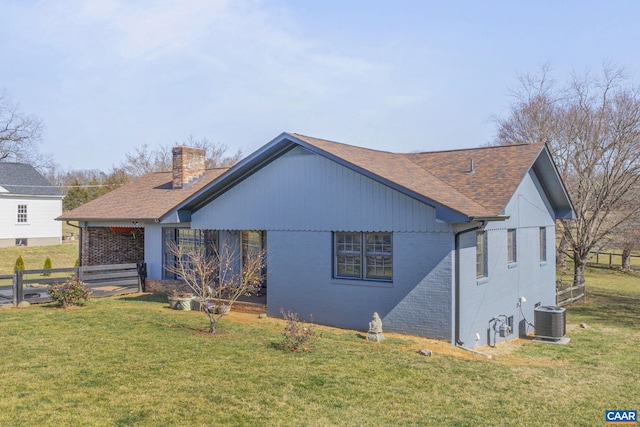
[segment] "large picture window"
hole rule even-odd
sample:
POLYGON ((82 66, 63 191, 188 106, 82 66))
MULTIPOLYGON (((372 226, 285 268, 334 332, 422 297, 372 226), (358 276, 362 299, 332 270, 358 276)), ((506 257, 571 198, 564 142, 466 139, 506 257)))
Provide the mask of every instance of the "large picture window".
POLYGON ((171 273, 166 270, 167 266, 175 267, 178 261, 174 254, 171 252, 169 242, 172 242, 187 251, 199 248, 204 247, 208 254, 212 255, 218 246, 218 230, 196 230, 185 228, 163 228, 163 267, 164 277, 170 279, 176 279, 175 274, 171 273))
POLYGON ((393 266, 392 233, 370 233, 334 232, 334 278, 343 278, 370 280, 393 281, 393 266))

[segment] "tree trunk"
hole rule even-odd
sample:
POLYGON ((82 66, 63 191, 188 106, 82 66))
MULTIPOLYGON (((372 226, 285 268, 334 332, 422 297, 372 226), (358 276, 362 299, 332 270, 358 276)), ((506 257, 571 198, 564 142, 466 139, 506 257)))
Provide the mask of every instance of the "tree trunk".
POLYGON ((556 267, 560 269, 567 269, 567 252, 569 248, 569 243, 563 232, 562 234, 558 246, 556 250, 556 267))
POLYGON ((586 261, 576 256, 574 260, 574 275, 573 286, 580 286, 585 285, 584 273, 586 265, 586 261))
POLYGON ((628 272, 631 268, 631 247, 627 246, 626 245, 623 249, 622 256, 622 269, 628 272))

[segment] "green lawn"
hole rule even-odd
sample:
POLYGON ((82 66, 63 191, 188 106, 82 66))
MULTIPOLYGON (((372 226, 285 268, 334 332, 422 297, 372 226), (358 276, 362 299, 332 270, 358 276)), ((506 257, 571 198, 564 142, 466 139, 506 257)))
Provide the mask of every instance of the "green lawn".
POLYGON ((62 244, 49 246, 34 246, 8 247, 0 248, 0 274, 13 274, 14 270, 15 262, 18 256, 22 256, 25 263, 25 269, 42 269, 46 258, 50 257, 52 261, 52 268, 59 268, 74 267, 79 254, 78 249, 78 240, 74 241, 66 241, 62 244))
POLYGON ((320 328, 317 349, 310 353, 286 353, 278 347, 284 323, 277 319, 260 320, 254 315, 235 313, 221 321, 222 335, 211 337, 200 333, 208 324, 200 313, 171 311, 164 299, 148 294, 93 300, 84 308, 64 310, 47 305, 0 311, 3 377, 0 383, 0 425, 361 425, 531 426, 540 425, 604 425, 604 409, 638 409, 640 405, 640 308, 640 279, 619 273, 589 270, 589 302, 568 309, 568 346, 538 344, 520 339, 497 347, 495 360, 480 359, 431 340, 390 334, 381 344, 364 341, 362 332, 320 328), (415 353, 420 348, 433 348, 436 354, 429 359, 415 353), (584 321, 590 329, 577 326, 584 321))

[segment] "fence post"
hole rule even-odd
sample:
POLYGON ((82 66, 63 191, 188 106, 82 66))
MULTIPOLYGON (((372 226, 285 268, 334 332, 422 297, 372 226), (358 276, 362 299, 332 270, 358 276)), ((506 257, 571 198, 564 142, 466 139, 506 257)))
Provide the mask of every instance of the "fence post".
POLYGON ((15 303, 16 305, 23 301, 24 300, 23 277, 23 273, 21 270, 17 270, 15 276, 14 277, 16 287, 14 295, 15 295, 15 303))
POLYGON ((146 290, 146 286, 145 282, 147 274, 146 269, 146 263, 142 262, 138 262, 137 264, 138 278, 138 292, 145 292, 146 290))
POLYGON ((17 276, 15 273, 12 278, 12 304, 16 307, 18 303, 17 298, 17 276))
POLYGON ((571 305, 573 303, 572 298, 573 300, 573 290, 575 286, 576 281, 575 278, 577 276, 574 276, 574 279, 570 286, 569 291, 569 296, 570 294, 569 300, 571 305))

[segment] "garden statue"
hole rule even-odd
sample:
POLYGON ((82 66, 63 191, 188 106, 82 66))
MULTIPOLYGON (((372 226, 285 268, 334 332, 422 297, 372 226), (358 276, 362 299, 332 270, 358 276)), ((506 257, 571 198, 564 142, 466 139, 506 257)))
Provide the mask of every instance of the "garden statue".
POLYGON ((369 323, 369 329, 367 339, 371 341, 379 342, 383 340, 384 338, 382 327, 382 321, 377 312, 374 312, 372 319, 369 323))

